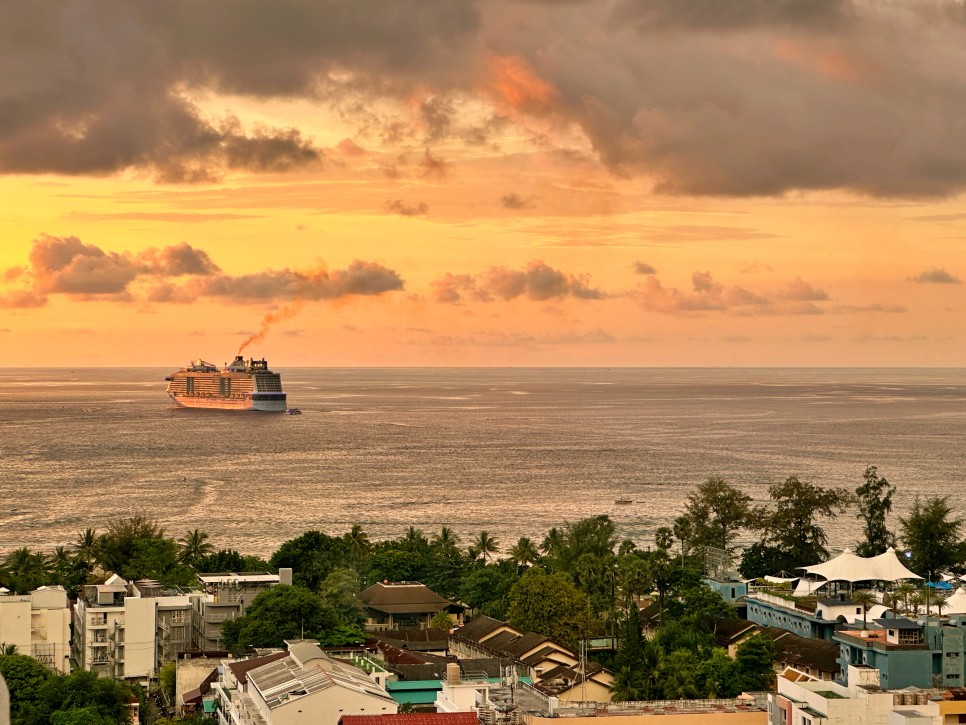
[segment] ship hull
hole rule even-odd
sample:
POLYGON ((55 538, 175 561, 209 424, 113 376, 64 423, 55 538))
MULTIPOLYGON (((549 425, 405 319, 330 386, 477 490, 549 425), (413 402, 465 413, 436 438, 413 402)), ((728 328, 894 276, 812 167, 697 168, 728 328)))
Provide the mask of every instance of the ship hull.
POLYGON ((283 412, 287 410, 286 398, 284 394, 265 400, 254 400, 250 398, 240 399, 222 399, 169 394, 174 403, 180 407, 200 409, 269 412, 283 412))

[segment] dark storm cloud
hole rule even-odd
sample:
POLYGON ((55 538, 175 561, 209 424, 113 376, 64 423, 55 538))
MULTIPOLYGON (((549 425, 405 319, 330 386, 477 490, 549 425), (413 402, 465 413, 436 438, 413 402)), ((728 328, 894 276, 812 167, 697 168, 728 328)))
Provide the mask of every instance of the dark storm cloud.
POLYGON ((584 276, 567 274, 553 268, 541 261, 533 261, 524 270, 514 270, 504 267, 493 267, 481 275, 455 274, 448 273, 433 282, 433 292, 436 302, 459 303, 468 299, 485 302, 501 299, 507 301, 521 297, 536 301, 544 301, 563 298, 568 296, 586 300, 600 300, 607 296, 604 292, 591 287, 584 276))
POLYGON ((961 284, 961 279, 951 274, 942 268, 934 267, 907 279, 909 281, 926 284, 961 284))
POLYGON ((938 12, 929 0, 892 3, 791 0, 643 0, 562 5, 549 12, 545 7, 497 2, 481 6, 495 52, 523 57, 537 77, 554 88, 553 113, 580 125, 600 159, 616 174, 647 177, 658 192, 683 195, 772 196, 795 190, 844 189, 872 196, 917 198, 955 194, 966 187, 966 77, 957 70, 966 66, 966 23, 938 12), (648 21, 679 31, 641 33, 648 21), (615 11, 641 21, 614 22, 615 11))
MULTIPOLYGON (((966 42, 966 11, 958 4, 918 0, 888 3, 853 0, 599 0, 586 2, 371 0, 167 0, 41 0, 0 5, 0 173, 108 174, 131 168, 170 182, 207 181, 231 170, 274 172, 320 167, 324 154, 299 128, 246 128, 225 112, 205 113, 188 100, 213 91, 260 99, 291 97, 374 115, 382 97, 404 102, 423 131, 422 142, 487 143, 490 123, 469 127, 454 98, 486 99, 499 115, 551 119, 582 130, 597 157, 615 174, 646 177, 658 192, 683 195, 778 196, 794 190, 842 189, 873 196, 911 198, 952 195, 966 188, 966 42)), ((387 143, 417 138, 412 123, 375 123, 387 143)), ((417 172, 433 180, 447 177, 447 164, 427 150, 417 172)))
POLYGON ((850 18, 850 0, 619 0, 615 6, 612 17, 613 26, 629 24, 642 31, 675 29, 716 31, 745 29, 762 26, 776 26, 784 28, 813 28, 823 30, 832 30, 850 18))
POLYGON ((103 174, 130 168, 151 169, 160 180, 180 182, 209 180, 226 170, 281 171, 318 165, 322 153, 296 129, 257 128, 246 132, 232 117, 208 119, 184 97, 183 90, 214 90, 264 98, 284 96, 321 97, 332 88, 330 73, 345 73, 345 84, 402 93, 420 79, 435 80, 444 87, 472 57, 465 52, 478 20, 472 2, 425 3, 415 0, 393 2, 324 0, 213 0, 203 3, 179 0, 158 3, 147 0, 80 0, 70 3, 40 0, 34 4, 3 3, 0 17, 0 171, 26 173, 103 174))
POLYGON ((73 237, 56 237, 45 235, 35 241, 26 268, 12 268, 4 275, 21 286, 0 297, 0 307, 43 307, 50 294, 67 294, 78 300, 133 301, 141 291, 146 301, 157 303, 189 303, 201 298, 228 298, 241 303, 295 300, 301 302, 334 299, 352 295, 376 295, 403 288, 403 281, 395 271, 373 262, 357 260, 344 269, 302 272, 288 269, 263 271, 253 274, 236 276, 223 274, 207 253, 184 242, 159 249, 153 248, 137 254, 109 252, 73 237))
POLYGON ((652 275, 656 274, 656 268, 649 264, 639 261, 635 261, 633 267, 635 274, 646 275, 652 275))

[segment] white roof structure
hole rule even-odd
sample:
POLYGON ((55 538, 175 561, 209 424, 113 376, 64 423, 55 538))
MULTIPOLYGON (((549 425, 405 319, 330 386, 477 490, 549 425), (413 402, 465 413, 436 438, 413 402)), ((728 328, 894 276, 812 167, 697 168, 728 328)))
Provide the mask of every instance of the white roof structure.
POLYGON ((802 568, 808 573, 815 575, 829 581, 846 581, 852 583, 862 581, 888 581, 893 582, 906 579, 923 579, 902 565, 894 549, 890 546, 885 553, 869 558, 859 557, 847 548, 838 557, 822 563, 802 568))
POLYGON ((946 614, 966 614, 966 590, 958 587, 946 600, 943 608, 946 614))

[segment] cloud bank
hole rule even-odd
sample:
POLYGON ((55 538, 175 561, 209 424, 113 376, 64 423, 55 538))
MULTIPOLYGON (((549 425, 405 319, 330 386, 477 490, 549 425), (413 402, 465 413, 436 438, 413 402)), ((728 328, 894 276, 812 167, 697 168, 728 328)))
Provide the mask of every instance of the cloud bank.
MULTIPOLYGON (((293 126, 245 126, 228 112, 204 112, 192 99, 225 95, 263 100, 293 98, 340 109, 353 118, 377 118, 382 99, 409 109, 425 143, 450 140, 477 147, 507 118, 525 129, 532 120, 547 121, 539 135, 544 147, 554 147, 553 128, 579 128, 601 162, 616 174, 646 177, 662 193, 730 196, 781 195, 794 190, 845 189, 865 195, 909 198, 952 195, 966 188, 966 52, 966 12, 959 3, 930 0, 728 0, 600 0, 593 2, 452 1, 230 0, 152 2, 148 0, 41 0, 0 6, 0 173, 108 174, 134 169, 168 182, 207 181, 229 171, 280 172, 320 167, 325 156, 303 130, 293 126), (470 121, 460 109, 465 98, 489 105, 492 120, 470 121)), ((449 164, 427 150, 419 166, 424 177, 445 180, 449 164)), ((382 139, 390 145, 408 132, 387 121, 382 139)))
POLYGON ((355 260, 344 269, 304 271, 287 269, 263 271, 245 275, 225 275, 207 253, 184 242, 161 248, 152 248, 136 254, 107 251, 72 236, 62 237, 45 235, 34 241, 27 266, 8 269, 4 276, 18 286, 0 297, 0 307, 23 308, 44 306, 51 295, 64 294, 80 300, 144 301, 158 303, 189 303, 202 298, 222 299, 241 304, 330 300, 351 296, 372 296, 403 289, 403 280, 395 271, 374 262, 355 260))

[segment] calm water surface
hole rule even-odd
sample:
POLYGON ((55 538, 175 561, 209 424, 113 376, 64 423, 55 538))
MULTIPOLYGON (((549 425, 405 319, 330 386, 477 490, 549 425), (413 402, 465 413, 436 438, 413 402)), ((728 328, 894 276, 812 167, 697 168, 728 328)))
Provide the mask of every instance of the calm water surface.
MULTIPOLYGON (((176 535, 197 526, 209 532, 215 545, 267 556, 280 542, 312 527, 337 534, 360 522, 374 539, 400 535, 410 524, 430 532, 448 524, 465 540, 484 527, 507 546, 523 534, 539 539, 550 526, 604 512, 615 518, 623 534, 643 542, 681 511, 688 492, 709 475, 720 475, 764 501, 768 486, 792 474, 825 485, 856 487, 869 463, 899 486, 897 508, 905 511, 915 495, 951 495, 955 511, 966 515, 966 502, 960 496, 966 476, 966 370, 651 369, 281 369, 290 404, 304 412, 299 416, 175 409, 164 393, 166 369, 0 370, 0 551, 22 546, 47 549, 70 541, 86 526, 100 527, 111 517, 145 511, 155 515, 176 535), (615 505, 617 498, 631 498, 631 505, 615 505)), ((830 523, 833 545, 848 546, 857 538, 857 523, 850 517, 830 523)))

